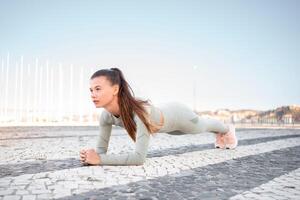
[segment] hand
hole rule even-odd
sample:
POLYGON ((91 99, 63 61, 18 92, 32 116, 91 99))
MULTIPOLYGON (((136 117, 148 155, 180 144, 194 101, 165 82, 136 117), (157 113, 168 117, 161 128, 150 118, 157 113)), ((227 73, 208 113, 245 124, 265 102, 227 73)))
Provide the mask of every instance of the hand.
POLYGON ((92 165, 99 165, 101 163, 101 159, 99 155, 98 155, 94 149, 89 149, 87 150, 81 150, 80 153, 80 161, 85 165, 91 164, 92 165))
POLYGON ((80 153, 80 160, 83 165, 86 165, 85 160, 86 162, 86 150, 81 150, 80 153))

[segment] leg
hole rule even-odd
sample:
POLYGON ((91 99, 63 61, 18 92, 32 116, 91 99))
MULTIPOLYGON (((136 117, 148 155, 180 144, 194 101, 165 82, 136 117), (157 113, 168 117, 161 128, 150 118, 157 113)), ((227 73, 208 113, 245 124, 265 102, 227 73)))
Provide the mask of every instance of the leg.
POLYGON ((226 124, 221 121, 217 119, 209 118, 204 118, 199 116, 186 106, 181 104, 177 104, 172 111, 171 116, 175 118, 174 123, 178 127, 177 131, 170 132, 169 134, 175 134, 177 135, 183 133, 187 133, 194 134, 204 132, 211 132, 215 133, 216 137, 215 148, 227 148, 234 149, 237 145, 237 139, 235 135, 235 127, 232 125, 226 124))
POLYGON ((198 126, 203 126, 206 131, 207 132, 211 132, 215 133, 216 139, 215 144, 215 148, 225 148, 226 146, 226 139, 225 134, 229 132, 229 126, 228 124, 224 124, 222 121, 215 119, 211 118, 207 118, 205 119, 201 117, 199 117, 198 121, 198 126))
POLYGON ((209 118, 205 118, 201 116, 198 115, 188 107, 182 104, 175 104, 174 108, 168 108, 168 110, 172 110, 172 112, 170 115, 174 120, 174 124, 179 127, 178 128, 177 130, 182 132, 183 133, 188 133, 193 134, 205 132, 223 133, 224 134, 228 132, 229 131, 229 127, 221 121, 217 119, 209 118))
POLYGON ((182 124, 182 128, 181 131, 187 133, 192 133, 192 134, 204 132, 211 132, 215 133, 216 139, 215 144, 215 148, 225 148, 234 149, 237 145, 237 139, 235 135, 235 127, 232 125, 226 124, 221 121, 217 119, 209 118, 204 118, 200 116, 193 116, 195 117, 191 120, 182 124))
POLYGON ((211 132, 218 133, 222 133, 224 134, 228 132, 229 130, 229 126, 221 121, 217 119, 209 118, 205 119, 203 118, 199 120, 202 120, 203 125, 204 124, 206 131, 211 132))

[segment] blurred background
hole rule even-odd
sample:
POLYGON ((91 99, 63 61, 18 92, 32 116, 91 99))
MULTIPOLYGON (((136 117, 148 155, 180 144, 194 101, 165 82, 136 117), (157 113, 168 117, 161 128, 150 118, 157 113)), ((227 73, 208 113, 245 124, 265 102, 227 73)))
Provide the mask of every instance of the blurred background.
POLYGON ((300 2, 296 0, 235 1, 231 0, 190 1, 69 1, 65 0, 55 1, 33 1, 0 0, 0 97, 0 124, 5 125, 11 124, 68 123, 77 123, 96 124, 101 110, 95 108, 90 99, 89 88, 89 78, 95 71, 105 68, 117 67, 121 69, 137 96, 149 99, 155 104, 177 101, 184 103, 201 115, 217 117, 221 119, 235 121, 276 123, 280 122, 293 123, 300 119, 300 88, 299 84, 300 66, 300 24, 300 2))

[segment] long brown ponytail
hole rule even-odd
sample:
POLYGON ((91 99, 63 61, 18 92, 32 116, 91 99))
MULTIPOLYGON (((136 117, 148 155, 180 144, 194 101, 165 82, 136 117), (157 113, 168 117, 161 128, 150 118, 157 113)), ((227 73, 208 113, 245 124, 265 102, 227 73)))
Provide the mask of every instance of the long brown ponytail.
POLYGON ((119 85, 118 99, 118 103, 120 110, 120 115, 123 122, 125 128, 130 136, 135 143, 136 139, 136 124, 134 120, 134 114, 135 112, 145 125, 150 134, 152 130, 158 127, 158 126, 150 122, 148 114, 144 106, 146 105, 150 105, 151 100, 141 100, 136 98, 132 89, 128 83, 125 79, 123 74, 121 70, 117 68, 111 68, 109 69, 102 69, 97 71, 92 75, 90 79, 101 76, 105 76, 111 83, 111 85, 115 85, 115 84, 119 85))

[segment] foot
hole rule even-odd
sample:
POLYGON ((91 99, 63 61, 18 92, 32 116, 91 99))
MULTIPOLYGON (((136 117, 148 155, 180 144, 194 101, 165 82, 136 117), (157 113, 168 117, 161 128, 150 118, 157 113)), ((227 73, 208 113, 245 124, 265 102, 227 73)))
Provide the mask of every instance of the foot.
POLYGON ((224 135, 223 133, 216 133, 216 135, 215 148, 223 148, 221 149, 225 148, 225 144, 224 135))
POLYGON ((226 149, 233 149, 237 147, 238 142, 235 132, 235 126, 232 124, 229 125, 229 130, 224 136, 224 140, 226 149))

